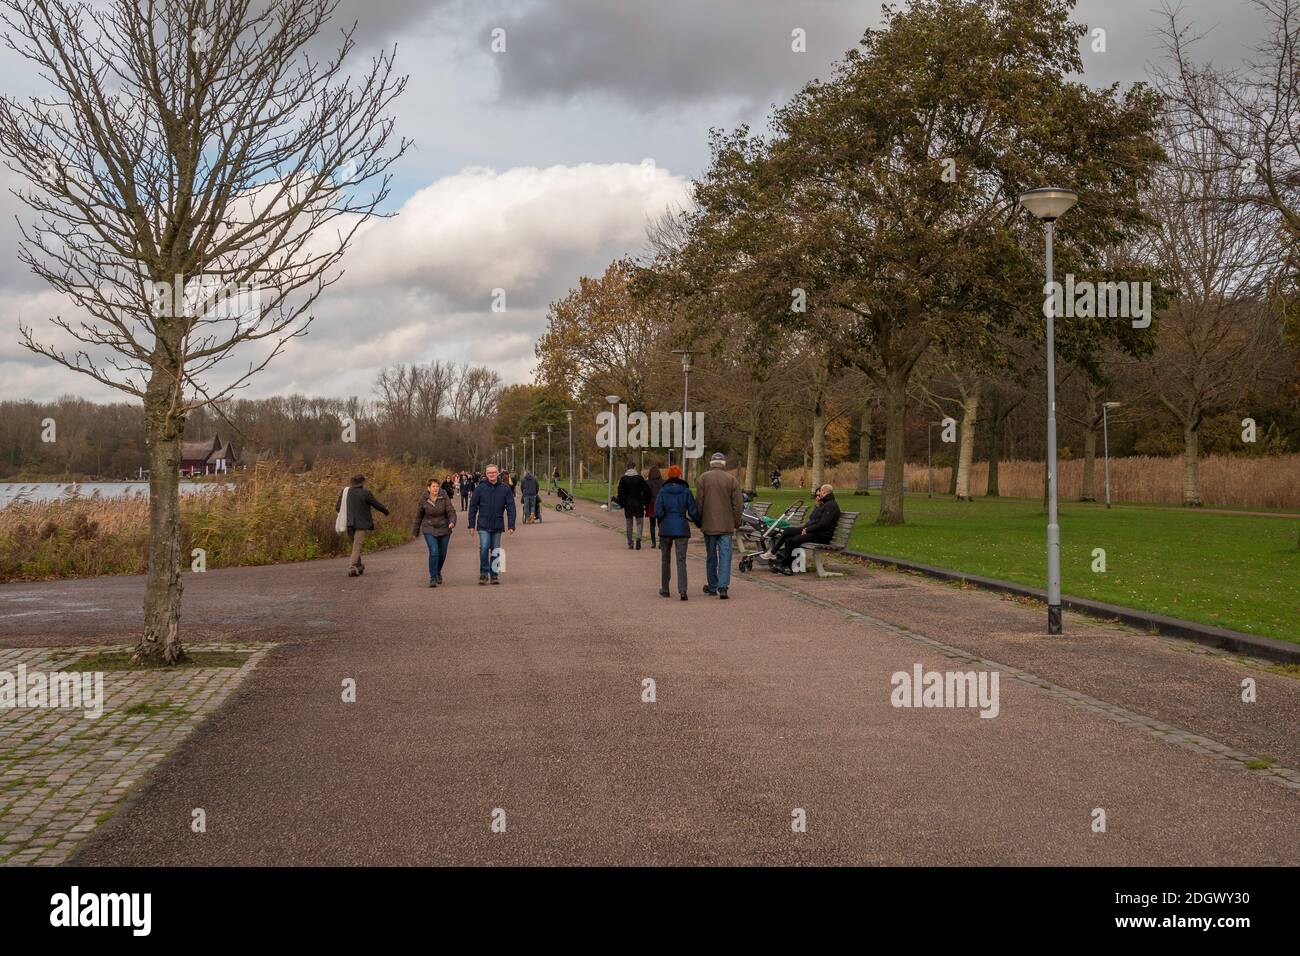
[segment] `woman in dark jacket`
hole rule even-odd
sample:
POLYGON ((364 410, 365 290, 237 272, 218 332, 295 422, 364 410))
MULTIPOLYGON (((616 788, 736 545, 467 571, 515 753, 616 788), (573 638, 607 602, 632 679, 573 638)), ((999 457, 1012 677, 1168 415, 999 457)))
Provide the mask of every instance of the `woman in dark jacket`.
POLYGON ((442 584, 441 569, 448 553, 451 533, 455 529, 457 512, 453 500, 435 477, 428 480, 428 489, 423 494, 418 505, 416 521, 413 533, 417 537, 423 533, 429 553, 429 588, 442 584))
POLYGON ((661 596, 669 597, 671 553, 676 550, 677 575, 680 600, 688 600, 686 558, 691 522, 699 528, 701 519, 695 499, 688 484, 682 479, 680 466, 674 465, 667 470, 668 477, 656 497, 656 516, 659 522, 661 549, 661 596))
POLYGON ((651 466, 646 479, 650 490, 650 495, 646 508, 646 514, 649 519, 649 534, 652 548, 657 547, 657 540, 656 536, 658 519, 656 513, 656 499, 664 483, 658 466, 651 466))

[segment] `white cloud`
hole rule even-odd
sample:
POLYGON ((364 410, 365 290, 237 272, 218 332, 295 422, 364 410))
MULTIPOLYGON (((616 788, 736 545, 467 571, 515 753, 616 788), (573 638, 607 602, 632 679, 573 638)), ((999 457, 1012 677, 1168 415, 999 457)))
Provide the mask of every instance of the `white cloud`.
MULTIPOLYGON (((309 333, 288 343, 286 350, 241 393, 253 396, 299 391, 321 395, 368 394, 376 371, 387 364, 441 359, 491 365, 510 383, 529 379, 534 343, 544 329, 546 305, 576 285, 580 275, 599 273, 612 259, 644 250, 646 224, 667 209, 688 203, 689 182, 665 170, 627 163, 494 169, 470 168, 437 180, 412 194, 395 217, 367 222, 342 262, 346 274, 317 300, 309 333), (506 312, 491 311, 495 288, 505 289, 506 312)), ((112 397, 106 389, 16 347, 17 318, 5 322, 6 397, 50 398, 70 390, 95 398, 112 397)), ((46 317, 59 311, 58 297, 43 291, 24 302, 23 319, 44 333, 46 317)), ((230 372, 247 367, 248 354, 230 372)))

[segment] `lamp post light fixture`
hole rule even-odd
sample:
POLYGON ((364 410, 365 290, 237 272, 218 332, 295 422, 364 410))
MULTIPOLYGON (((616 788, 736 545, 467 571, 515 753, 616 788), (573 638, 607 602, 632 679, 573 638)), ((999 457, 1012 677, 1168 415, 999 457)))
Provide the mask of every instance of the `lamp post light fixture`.
POLYGON ((1107 509, 1111 509, 1111 489, 1108 446, 1108 410, 1121 407, 1122 403, 1115 401, 1103 402, 1103 429, 1105 476, 1105 505, 1107 509))
POLYGON ((683 478, 689 481, 689 477, 687 473, 688 464, 686 456, 686 437, 687 419, 689 407, 689 375, 693 368, 692 358, 693 354, 692 350, 686 349, 674 349, 672 354, 680 355, 681 359, 684 378, 682 430, 682 450, 681 465, 683 472, 683 478))
POLYGON ((573 419, 574 411, 568 408, 565 412, 568 425, 569 437, 568 446, 569 468, 569 491, 571 497, 574 492, 574 469, 573 446, 573 419))
MULTIPOLYGON (((609 449, 607 472, 607 497, 606 508, 607 512, 611 511, 612 499, 612 473, 613 463, 614 441, 613 434, 610 434, 609 449)), ((615 407, 619 401, 619 396, 613 394, 605 396, 605 400, 610 406, 612 416, 615 416, 615 407)), ((609 432, 614 432, 613 426, 609 432)))
POLYGON ((1053 281, 1053 243, 1055 222, 1078 202, 1079 196, 1073 190, 1051 187, 1045 187, 1024 192, 1019 198, 1020 203, 1033 216, 1043 222, 1045 234, 1045 297, 1046 333, 1045 337, 1047 404, 1048 525, 1047 530, 1048 608, 1048 634, 1059 635, 1062 631, 1060 562, 1060 536, 1057 493, 1057 455, 1055 405, 1054 330, 1055 296, 1048 296, 1047 291, 1053 281))

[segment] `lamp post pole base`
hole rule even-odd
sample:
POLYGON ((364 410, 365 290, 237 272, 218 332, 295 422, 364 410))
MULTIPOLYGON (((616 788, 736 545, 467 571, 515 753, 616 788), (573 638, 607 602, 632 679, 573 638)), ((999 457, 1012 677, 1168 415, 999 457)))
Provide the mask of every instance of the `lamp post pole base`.
POLYGON ((1060 635, 1062 632, 1062 609, 1060 605, 1048 605, 1048 631, 1049 635, 1060 635))

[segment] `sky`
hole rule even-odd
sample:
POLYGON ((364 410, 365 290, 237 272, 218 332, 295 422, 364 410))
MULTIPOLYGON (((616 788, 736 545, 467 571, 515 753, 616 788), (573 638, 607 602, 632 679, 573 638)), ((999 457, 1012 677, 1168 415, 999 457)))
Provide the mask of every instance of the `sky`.
MULTIPOLYGON (((398 70, 409 75, 409 86, 393 108, 398 133, 415 143, 397 165, 388 210, 397 215, 369 222, 342 262, 346 274, 315 303, 313 323, 240 395, 254 397, 292 393, 367 397, 378 370, 394 363, 439 360, 489 365, 508 383, 531 381, 534 343, 545 328, 547 305, 619 256, 644 253, 646 225, 665 211, 689 204, 689 182, 706 168, 710 127, 762 126, 771 110, 812 78, 820 77, 880 19, 880 0, 342 0, 330 30, 355 22, 358 60, 395 45, 398 70), (795 31, 802 31, 804 50, 796 52, 795 31)), ((41 331, 69 306, 17 261, 18 225, 31 216, 9 193, 21 180, 0 168, 0 398, 44 401, 67 393, 105 401, 124 396, 20 347, 19 322, 41 331)), ((1162 6, 1151 0, 1081 0, 1075 19, 1105 32, 1105 52, 1094 52, 1091 37, 1082 47, 1087 83, 1138 82, 1161 57, 1162 6)), ((1200 33, 1198 56, 1223 67, 1242 62, 1263 21, 1251 0, 1181 0, 1180 16, 1200 33)), ((0 88, 8 95, 30 95, 44 89, 28 64, 8 50, 0 51, 0 88)))

